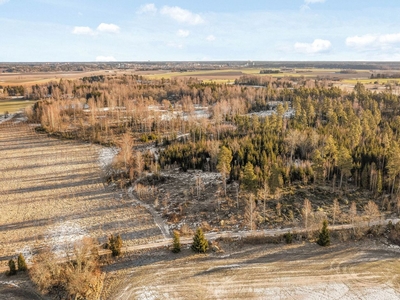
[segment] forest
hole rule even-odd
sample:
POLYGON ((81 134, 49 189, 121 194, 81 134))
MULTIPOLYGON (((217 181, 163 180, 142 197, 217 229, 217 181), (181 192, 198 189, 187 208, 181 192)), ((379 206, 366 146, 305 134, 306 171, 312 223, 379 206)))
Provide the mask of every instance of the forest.
POLYGON ((235 184, 237 197, 250 198, 257 203, 268 196, 273 198, 287 187, 296 184, 311 188, 324 185, 345 193, 356 189, 366 191, 376 200, 386 194, 393 196, 381 203, 382 210, 400 209, 398 198, 400 165, 399 133, 400 129, 399 98, 389 87, 385 92, 376 93, 367 89, 360 83, 356 84, 352 92, 345 92, 324 80, 313 80, 301 78, 278 78, 245 75, 239 78, 232 84, 205 83, 195 78, 149 80, 138 75, 110 76, 86 77, 76 81, 62 80, 45 85, 36 85, 26 89, 25 93, 32 99, 42 99, 27 114, 30 121, 41 123, 40 130, 62 138, 82 140, 120 148, 119 160, 115 165, 125 184, 130 185, 145 174, 158 174, 163 170, 179 167, 182 172, 196 169, 205 172, 220 172, 222 179, 221 193, 227 197, 227 185, 235 184))

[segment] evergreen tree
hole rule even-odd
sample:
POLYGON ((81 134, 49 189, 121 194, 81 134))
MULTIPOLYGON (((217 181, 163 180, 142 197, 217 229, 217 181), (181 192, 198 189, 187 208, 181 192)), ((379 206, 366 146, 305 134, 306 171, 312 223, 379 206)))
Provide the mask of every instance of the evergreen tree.
POLYGON ((193 238, 193 243, 191 247, 191 249, 195 252, 200 253, 204 253, 208 250, 209 244, 208 246, 208 241, 205 239, 204 234, 201 228, 198 228, 194 237, 193 238))
POLYGON ((13 259, 10 259, 8 263, 9 267, 9 270, 8 275, 15 275, 17 272, 15 263, 13 259))
POLYGON ((112 252, 112 256, 119 256, 122 252, 122 238, 118 234, 115 238, 112 234, 109 239, 108 246, 108 247, 112 252))
POLYGON ((226 180, 231 171, 231 168, 232 154, 231 150, 224 146, 222 146, 220 152, 219 150, 218 159, 217 170, 221 173, 224 187, 224 193, 226 197, 226 180))
POLYGON ((350 176, 351 174, 351 170, 353 166, 353 160, 348 149, 341 147, 338 154, 338 166, 340 169, 340 183, 339 188, 343 187, 342 186, 343 178, 345 176, 350 176))
POLYGON ((247 191, 252 193, 256 191, 257 185, 257 176, 255 175, 253 166, 249 161, 245 166, 242 175, 242 185, 243 189, 247 191))
POLYGON ((291 232, 290 231, 284 234, 284 236, 285 240, 287 244, 291 244, 293 240, 293 236, 291 232))
POLYGON ((27 267, 24 256, 21 254, 19 254, 17 262, 18 266, 18 271, 26 271, 27 269, 27 267))
POLYGON ((330 244, 330 236, 328 228, 328 223, 326 219, 325 221, 324 219, 322 228, 319 234, 319 237, 317 241, 317 244, 321 246, 329 246, 330 244))
POLYGON ((179 253, 181 250, 180 236, 178 232, 176 231, 174 231, 173 238, 173 245, 172 252, 175 253, 179 253))

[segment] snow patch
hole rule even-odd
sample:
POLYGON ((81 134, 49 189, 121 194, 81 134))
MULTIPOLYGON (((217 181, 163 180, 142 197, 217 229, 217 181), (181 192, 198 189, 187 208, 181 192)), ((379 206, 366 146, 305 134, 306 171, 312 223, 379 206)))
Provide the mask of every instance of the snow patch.
POLYGON ((111 166, 112 163, 116 155, 119 153, 120 149, 115 147, 111 147, 107 148, 104 148, 100 149, 98 159, 99 166, 104 170, 106 171, 109 166, 111 166))
POLYGON ((5 115, 0 115, 0 124, 7 121, 12 119, 15 115, 16 114, 8 114, 8 115, 6 118, 5 115))
POLYGON ((33 254, 32 250, 30 246, 27 245, 22 248, 15 251, 15 252, 17 255, 22 254, 24 256, 25 260, 27 263, 31 263, 32 262, 33 254))
POLYGON ((74 243, 84 238, 87 234, 85 230, 80 226, 76 223, 68 221, 56 226, 49 230, 47 237, 51 246, 52 250, 57 256, 62 257, 66 255, 70 251, 71 251, 74 243))

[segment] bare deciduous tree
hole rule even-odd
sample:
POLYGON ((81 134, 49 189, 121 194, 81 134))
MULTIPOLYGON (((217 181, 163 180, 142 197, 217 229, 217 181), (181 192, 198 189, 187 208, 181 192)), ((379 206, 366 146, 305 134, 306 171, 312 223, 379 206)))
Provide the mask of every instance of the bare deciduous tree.
POLYGON ((339 203, 337 199, 334 199, 332 209, 332 217, 333 225, 335 225, 337 219, 340 217, 341 211, 339 203))
POLYGON ((364 214, 368 221, 368 226, 370 226, 371 222, 373 222, 379 219, 381 214, 380 213, 378 206, 372 201, 370 200, 364 208, 364 214))
POLYGON ((256 216, 256 212, 254 200, 254 196, 251 192, 246 203, 245 214, 244 216, 247 223, 249 224, 250 230, 254 230, 253 229, 255 225, 256 216))
POLYGON ((310 201, 306 198, 304 201, 302 212, 304 224, 306 231, 308 231, 310 220, 312 216, 313 211, 312 210, 312 206, 310 201))

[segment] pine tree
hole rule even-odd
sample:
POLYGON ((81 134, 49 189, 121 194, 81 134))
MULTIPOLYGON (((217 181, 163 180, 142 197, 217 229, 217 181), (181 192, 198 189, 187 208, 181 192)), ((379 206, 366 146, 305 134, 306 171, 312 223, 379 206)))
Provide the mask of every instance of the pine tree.
POLYGON ((13 259, 10 259, 8 263, 9 267, 9 270, 8 275, 15 275, 17 272, 15 263, 13 259))
POLYGON ((325 221, 324 219, 322 228, 319 234, 319 237, 317 241, 317 244, 321 246, 329 246, 330 244, 330 236, 328 228, 328 223, 326 219, 325 221))
POLYGON ((204 234, 201 228, 198 228, 194 237, 193 238, 193 243, 191 247, 191 249, 195 252, 201 253, 205 253, 208 249, 208 241, 205 239, 204 234))
POLYGON ((112 256, 117 256, 121 255, 122 251, 121 252, 122 246, 122 238, 118 234, 115 238, 112 234, 109 239, 108 246, 108 247, 112 252, 112 256))
POLYGON ((180 236, 178 232, 176 231, 174 231, 173 238, 173 245, 172 252, 175 253, 179 253, 181 250, 180 236))
POLYGON ((231 162, 233 157, 232 154, 231 150, 224 146, 222 146, 220 151, 218 155, 218 159, 217 170, 221 173, 223 182, 225 197, 226 195, 226 180, 231 171, 231 162))
POLYGON ((19 254, 17 262, 18 266, 18 271, 26 271, 27 269, 27 267, 24 256, 21 254, 19 254))
POLYGON ((255 192, 257 187, 257 177, 254 172, 254 168, 252 164, 249 161, 245 166, 242 175, 242 185, 243 189, 251 193, 255 192))

